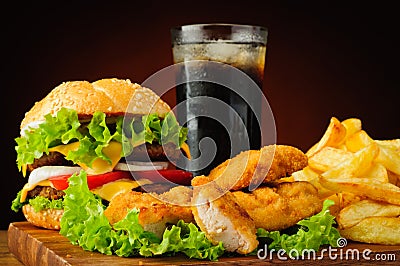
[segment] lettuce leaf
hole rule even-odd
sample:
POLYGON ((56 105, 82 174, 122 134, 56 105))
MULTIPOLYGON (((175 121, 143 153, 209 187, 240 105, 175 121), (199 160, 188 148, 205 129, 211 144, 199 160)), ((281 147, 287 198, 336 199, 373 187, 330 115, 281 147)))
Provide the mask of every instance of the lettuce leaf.
POLYGON ((273 231, 269 232, 261 228, 257 229, 257 235, 259 239, 265 238, 272 242, 268 246, 269 250, 273 249, 277 250, 282 249, 288 253, 292 250, 297 250, 300 255, 302 251, 306 249, 311 249, 318 251, 322 245, 328 244, 334 247, 337 247, 337 240, 340 236, 339 231, 333 226, 335 223, 335 217, 329 213, 329 207, 335 203, 331 200, 325 200, 321 212, 308 218, 302 220, 297 223, 300 227, 296 234, 289 235, 287 234, 282 234, 278 231, 273 231))
POLYGON ((59 199, 55 200, 46 198, 41 196, 37 196, 37 197, 30 199, 29 200, 29 204, 34 208, 35 212, 38 212, 45 209, 63 209, 63 199, 59 199))
POLYGON ((179 125, 175 117, 172 113, 168 113, 162 120, 157 114, 153 114, 142 116, 141 119, 135 118, 130 121, 125 120, 124 131, 128 136, 132 136, 131 139, 131 143, 133 147, 145 142, 150 143, 157 142, 161 144, 172 143, 178 148, 186 141, 187 137, 188 129, 180 126, 179 125))
POLYGON ((24 134, 25 135, 15 139, 17 144, 16 148, 17 154, 17 163, 20 171, 23 165, 33 163, 34 159, 42 156, 44 152, 48 153, 48 148, 59 145, 62 143, 64 144, 81 139, 82 135, 78 130, 80 126, 77 113, 69 109, 63 108, 54 116, 49 114, 45 116, 45 121, 38 126, 40 127, 32 129, 25 130, 24 134))
POLYGON ((13 212, 18 212, 24 205, 28 203, 28 201, 26 200, 23 202, 20 201, 21 199, 22 190, 20 190, 17 194, 16 198, 12 201, 11 210, 15 211, 13 212))
POLYGON ((173 143, 177 146, 175 147, 180 147, 186 139, 187 137, 188 129, 186 128, 180 127, 175 117, 175 116, 170 113, 168 113, 162 121, 161 136, 162 137, 158 140, 160 144, 161 143, 169 143, 169 142, 173 143))
POLYGON ((28 200, 27 198, 24 202, 20 202, 22 191, 21 189, 17 194, 16 198, 12 201, 11 210, 15 211, 13 212, 17 212, 26 204, 30 204, 34 208, 35 212, 38 212, 44 209, 63 209, 63 199, 59 199, 55 200, 46 198, 41 196, 38 196, 28 200))
POLYGON ((114 254, 125 257, 141 255, 147 257, 165 254, 170 255, 177 253, 183 253, 191 258, 215 260, 225 252, 221 243, 215 246, 208 240, 203 232, 199 231, 197 227, 193 224, 180 221, 169 229, 166 229, 161 240, 156 237, 153 233, 145 231, 138 221, 139 211, 135 209, 129 211, 125 218, 111 226, 104 213, 104 207, 99 199, 96 199, 94 195, 88 190, 86 173, 82 170, 79 175, 73 175, 69 180, 69 187, 65 190, 64 205, 64 212, 61 222, 61 228, 60 233, 69 239, 72 244, 81 246, 84 250, 95 251, 109 255, 114 254))
POLYGON ((111 163, 111 160, 101 151, 113 140, 122 143, 123 147, 123 152, 122 156, 127 156, 132 152, 133 148, 146 142, 151 143, 155 141, 161 144, 174 143, 178 149, 186 139, 187 133, 187 128, 180 127, 174 115, 169 112, 164 119, 159 118, 157 114, 152 114, 144 116, 140 119, 124 119, 122 116, 117 118, 115 123, 111 125, 106 123, 106 115, 101 112, 95 112, 92 118, 88 124, 80 124, 76 111, 70 109, 62 108, 55 116, 49 115, 45 115, 45 121, 36 128, 30 128, 24 132, 23 136, 16 138, 17 164, 20 171, 23 165, 32 164, 35 158, 40 158, 44 153, 48 154, 50 148, 62 144, 66 144, 78 141, 80 142, 79 148, 74 151, 70 151, 66 158, 75 163, 83 163, 90 166, 98 157, 111 163))

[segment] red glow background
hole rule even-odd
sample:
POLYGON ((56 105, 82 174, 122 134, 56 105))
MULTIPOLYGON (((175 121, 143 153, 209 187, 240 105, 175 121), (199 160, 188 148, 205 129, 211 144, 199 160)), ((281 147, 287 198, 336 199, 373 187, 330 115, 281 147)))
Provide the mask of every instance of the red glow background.
MULTIPOLYGON (((18 172, 15 163, 14 138, 19 136, 19 123, 31 106, 61 82, 71 80, 85 80, 92 81, 107 77, 127 78, 139 83, 155 72, 172 63, 170 36, 170 27, 184 24, 217 22, 260 25, 269 28, 265 74, 263 90, 274 113, 277 129, 278 143, 297 146, 305 151, 321 137, 332 116, 342 119, 357 117, 362 120, 364 129, 375 139, 400 138, 399 77, 398 73, 399 51, 398 31, 399 17, 395 12, 396 8, 387 3, 350 4, 312 2, 302 3, 277 1, 261 4, 254 1, 220 3, 216 1, 170 1, 162 4, 152 1, 119 3, 88 1, 77 4, 39 4, 36 0, 35 4, 14 6, 2 12, 3 43, 2 100, 4 124, 1 143, 5 184, 1 188, 1 229, 6 229, 10 221, 22 219, 20 214, 14 215, 9 208, 11 201, 26 182, 18 172)), ((164 98, 171 106, 175 104, 175 92, 171 91, 164 98)))

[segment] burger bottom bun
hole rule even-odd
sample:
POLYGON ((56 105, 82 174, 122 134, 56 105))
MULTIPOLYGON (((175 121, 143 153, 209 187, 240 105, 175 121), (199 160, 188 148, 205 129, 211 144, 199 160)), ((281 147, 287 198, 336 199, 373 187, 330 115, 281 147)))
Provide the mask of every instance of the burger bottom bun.
POLYGON ((37 212, 36 213, 34 209, 31 205, 27 204, 22 207, 23 213, 27 220, 27 221, 36 226, 48 229, 56 230, 60 230, 60 224, 61 218, 64 212, 64 210, 56 209, 47 209, 37 212))

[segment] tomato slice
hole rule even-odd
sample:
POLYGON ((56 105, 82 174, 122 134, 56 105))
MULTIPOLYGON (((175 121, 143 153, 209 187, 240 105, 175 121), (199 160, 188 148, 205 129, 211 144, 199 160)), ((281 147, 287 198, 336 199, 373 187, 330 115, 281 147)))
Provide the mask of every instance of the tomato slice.
MULTIPOLYGON (((115 181, 121 179, 132 179, 132 175, 128 172, 124 171, 115 171, 107 173, 96 175, 88 175, 87 177, 87 181, 89 189, 91 190, 95 188, 99 187, 107 183, 115 181)), ((61 175, 63 176, 58 176, 50 178, 49 179, 55 188, 59 190, 64 190, 69 187, 68 186, 68 180, 71 175, 61 175)))
MULTIPOLYGON (((125 171, 115 171, 103 174, 97 175, 88 175, 87 178, 88 186, 90 190, 94 189, 103 185, 107 183, 115 181, 121 179, 132 179, 132 173, 137 180, 143 179, 147 179, 155 183, 160 183, 168 181, 181 185, 190 185, 191 180, 193 177, 192 173, 182 170, 174 170, 166 169, 164 170, 159 170, 137 171, 133 172, 125 171)), ((64 190, 69 187, 68 180, 71 175, 62 175, 49 178, 54 187, 58 190, 64 190)))
POLYGON ((68 178, 72 175, 60 175, 62 176, 57 176, 49 178, 49 180, 52 184, 57 190, 66 190, 64 189, 68 188, 68 181, 67 183, 68 178))

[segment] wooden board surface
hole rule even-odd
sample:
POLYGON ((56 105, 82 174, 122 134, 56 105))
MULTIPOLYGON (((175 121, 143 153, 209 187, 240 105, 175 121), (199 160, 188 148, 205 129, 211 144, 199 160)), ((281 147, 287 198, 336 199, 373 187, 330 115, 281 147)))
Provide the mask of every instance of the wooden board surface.
POLYGON ((7 231, 5 230, 0 230, 0 265, 15 266, 22 266, 23 264, 18 260, 16 258, 13 254, 9 252, 9 250, 7 240, 7 231))
POLYGON ((317 253, 316 259, 292 260, 286 256, 287 260, 281 260, 275 254, 272 259, 268 258, 261 260, 256 256, 221 257, 218 262, 202 261, 188 258, 184 256, 144 258, 145 257, 125 258, 105 255, 95 252, 88 252, 83 250, 79 247, 73 245, 56 231, 40 229, 26 222, 16 222, 10 224, 8 231, 8 242, 9 250, 22 262, 26 265, 49 265, 53 266, 62 265, 164 265, 206 265, 210 264, 225 265, 235 265, 286 264, 289 262, 293 265, 316 265, 318 264, 331 265, 354 264, 359 265, 369 265, 372 263, 399 265, 400 261, 400 246, 372 245, 357 243, 350 243, 342 249, 332 250, 330 257, 327 251, 322 260, 318 259, 321 254, 317 253), (361 252, 368 249, 371 253, 367 252, 368 260, 364 259, 361 252), (359 259, 349 251, 356 249, 359 251, 359 259), (382 260, 385 256, 386 260, 382 260))

